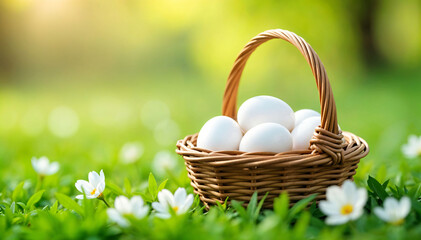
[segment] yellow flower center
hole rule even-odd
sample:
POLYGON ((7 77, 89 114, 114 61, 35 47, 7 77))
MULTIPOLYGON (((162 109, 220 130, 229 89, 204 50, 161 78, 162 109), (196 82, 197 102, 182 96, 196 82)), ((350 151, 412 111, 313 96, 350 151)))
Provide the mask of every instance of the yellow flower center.
POLYGON ((171 208, 175 211, 173 212, 177 212, 179 208, 178 206, 175 206, 171 208))
POLYGON ((352 213, 353 209, 353 206, 351 204, 347 204, 343 206, 342 206, 341 210, 341 214, 343 215, 347 215, 351 213, 352 213))
POLYGON ((392 224, 398 226, 396 225, 401 225, 404 221, 404 219, 402 218, 400 219, 398 219, 398 220, 391 223, 392 224))
POLYGON ((94 195, 96 191, 96 189, 95 187, 91 193, 91 195, 94 195))

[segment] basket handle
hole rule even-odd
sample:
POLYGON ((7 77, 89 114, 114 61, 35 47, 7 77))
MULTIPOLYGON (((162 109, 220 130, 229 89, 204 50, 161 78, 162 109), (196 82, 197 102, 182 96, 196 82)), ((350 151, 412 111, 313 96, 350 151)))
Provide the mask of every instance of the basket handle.
POLYGON ((263 43, 272 39, 282 39, 294 45, 302 54, 306 59, 310 66, 313 74, 315 78, 319 94, 321 109, 321 125, 316 131, 311 142, 311 149, 321 153, 325 152, 332 156, 334 162, 341 162, 343 157, 343 146, 342 135, 338 128, 336 107, 332 91, 325 68, 317 54, 313 49, 304 39, 292 32, 280 29, 275 29, 263 32, 252 38, 239 54, 229 75, 227 82, 223 99, 222 112, 223 115, 236 119, 236 114, 237 110, 236 106, 238 90, 240 79, 246 63, 248 59, 255 49, 263 43))

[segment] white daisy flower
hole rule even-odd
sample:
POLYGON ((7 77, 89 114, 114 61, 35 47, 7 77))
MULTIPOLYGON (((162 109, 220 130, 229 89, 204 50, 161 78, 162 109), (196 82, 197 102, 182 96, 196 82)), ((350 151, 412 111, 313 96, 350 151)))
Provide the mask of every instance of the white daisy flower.
POLYGON ((358 218, 363 214, 363 209, 367 200, 367 193, 366 189, 362 188, 357 188, 354 182, 346 180, 341 187, 337 186, 332 186, 328 187, 326 192, 327 200, 325 201, 320 201, 319 207, 322 212, 327 215, 326 223, 330 225, 339 225, 358 218))
POLYGON ((149 210, 149 206, 145 205, 143 199, 139 196, 135 196, 130 199, 124 196, 117 196, 114 204, 115 208, 108 208, 107 213, 111 221, 115 222, 122 227, 127 227, 130 225, 129 221, 126 217, 133 217, 137 219, 142 219, 148 214, 149 210))
POLYGON ((50 162, 48 158, 44 156, 38 159, 35 157, 32 158, 31 161, 33 167, 36 172, 41 176, 48 176, 56 173, 59 169, 59 163, 57 162, 50 162))
POLYGON ((144 150, 143 145, 139 142, 129 142, 125 144, 124 144, 121 150, 120 151, 120 159, 122 162, 127 164, 135 162, 140 159, 140 158, 143 154, 144 150))
POLYGON ((103 196, 102 194, 105 188, 105 177, 103 171, 104 170, 101 170, 99 175, 98 173, 94 171, 90 172, 88 176, 89 182, 84 180, 78 180, 75 184, 75 188, 83 194, 75 196, 78 199, 83 199, 84 197, 83 193, 85 193, 87 199, 101 198, 103 196))
POLYGON ((152 207, 157 211, 156 216, 163 219, 167 219, 171 217, 172 213, 179 215, 186 213, 193 203, 193 195, 191 194, 187 195, 185 188, 178 188, 174 194, 174 196, 168 189, 164 189, 158 193, 158 198, 159 202, 153 202, 152 207))
POLYGON ((421 156, 421 136, 419 137, 418 137, 414 135, 410 135, 408 139, 408 143, 403 145, 402 147, 402 151, 404 155, 408 158, 415 158, 419 156, 421 156))
POLYGON ((406 216, 410 213, 411 203, 409 198, 405 196, 400 199, 400 201, 392 197, 389 197, 385 199, 383 208, 379 207, 374 208, 374 212, 376 215, 378 217, 384 221, 395 225, 399 225, 403 223, 406 216))
POLYGON ((165 150, 157 153, 154 157, 152 164, 152 168, 153 172, 160 176, 163 176, 167 174, 167 171, 172 171, 176 168, 177 164, 177 158, 170 152, 165 150))

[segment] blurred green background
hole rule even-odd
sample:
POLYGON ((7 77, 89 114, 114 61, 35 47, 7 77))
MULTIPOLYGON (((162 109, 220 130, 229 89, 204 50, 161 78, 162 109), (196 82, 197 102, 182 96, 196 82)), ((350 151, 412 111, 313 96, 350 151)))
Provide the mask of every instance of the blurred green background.
MULTIPOLYGON (((182 159, 174 154, 176 140, 195 132, 209 119, 221 113, 221 102, 227 76, 238 53, 250 38, 265 30, 279 28, 295 32, 311 44, 325 64, 335 96, 341 129, 355 133, 368 141, 372 152, 362 161, 358 170, 357 179, 365 179, 368 174, 374 175, 380 180, 390 177, 400 177, 401 170, 420 169, 419 160, 406 160, 399 149, 409 134, 421 134, 421 5, 419 0, 351 1, 311 1, 307 0, 289 1, 264 0, 260 1, 158 0, 153 1, 127 0, 0 0, 0 165, 1 181, 15 184, 31 176, 34 180, 36 175, 29 163, 32 156, 46 156, 61 163, 60 178, 52 178, 70 187, 77 178, 86 178, 87 171, 103 169, 116 183, 122 183, 125 176, 138 185, 145 180, 155 161, 155 174, 161 164, 167 164, 179 185, 188 185, 182 159), (135 162, 125 163, 124 156, 127 142, 139 146, 132 154, 135 162), (168 161, 156 159, 165 157, 168 161)), ((298 51, 292 45, 274 39, 260 47, 250 59, 244 73, 239 93, 239 104, 251 97, 264 94, 278 97, 289 103, 294 110, 305 108, 319 109, 318 97, 315 83, 308 65, 298 51)), ((167 176, 165 172, 160 174, 162 179, 167 176)))

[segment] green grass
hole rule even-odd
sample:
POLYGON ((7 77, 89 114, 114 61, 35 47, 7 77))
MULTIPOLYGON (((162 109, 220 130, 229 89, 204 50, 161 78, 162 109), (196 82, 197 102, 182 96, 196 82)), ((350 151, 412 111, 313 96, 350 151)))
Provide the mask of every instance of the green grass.
MULTIPOLYGON (((243 209, 238 205, 213 207, 206 213, 197 199, 190 213, 166 220, 150 217, 133 223, 131 228, 123 229, 108 221, 105 204, 97 200, 69 201, 59 196, 67 196, 72 199, 78 194, 74 184, 78 179, 86 179, 89 171, 104 169, 107 185, 105 192, 106 200, 112 205, 117 195, 144 195, 148 193, 148 175, 153 170, 158 182, 169 179, 165 187, 173 191, 178 187, 185 187, 192 193, 182 159, 174 154, 176 140, 199 130, 203 123, 220 112, 224 81, 202 80, 177 76, 168 76, 168 80, 142 80, 138 83, 127 81, 116 86, 109 83, 98 86, 93 84, 41 85, 12 85, 1 87, 0 95, 0 239, 99 239, 103 238, 140 239, 214 239, 228 238, 239 239, 297 239, 307 238, 336 239, 345 237, 349 239, 415 239, 421 235, 420 177, 421 161, 404 159, 400 149, 410 133, 421 135, 421 127, 418 123, 421 115, 418 74, 379 73, 356 79, 344 77, 332 80, 341 128, 354 133, 367 140, 371 151, 367 157, 361 160, 355 180, 359 186, 367 187, 372 193, 366 207, 366 214, 355 222, 335 227, 324 225, 324 216, 316 207, 287 209, 286 196, 280 198, 278 207, 273 210, 259 211, 257 205, 252 209, 243 209), (377 192, 367 186, 368 175, 374 176, 381 183, 390 180, 384 189, 387 195, 398 197, 408 194, 412 199, 413 207, 403 226, 394 226, 383 223, 370 211, 383 202, 377 192), (65 106, 74 110, 79 118, 78 132, 68 138, 57 137, 49 128, 49 113, 58 106, 65 106), (37 186, 38 178, 30 163, 31 157, 44 155, 61 164, 60 172, 45 178, 41 186, 37 186), (168 174, 157 173, 151 167, 155 154, 163 150, 170 151, 176 158, 175 166, 168 174), (118 157, 125 142, 142 142, 145 151, 140 160, 126 165, 118 157), (163 116, 161 111, 142 110, 150 100, 158 100, 165 103, 171 114, 163 116), (176 128, 163 121, 165 116, 178 124, 176 128)), ((240 103, 249 97, 261 94, 273 95, 285 100, 295 109, 306 108, 318 109, 318 98, 313 79, 299 79, 293 82, 276 79, 265 80, 258 83, 246 77, 240 88, 240 103)))

